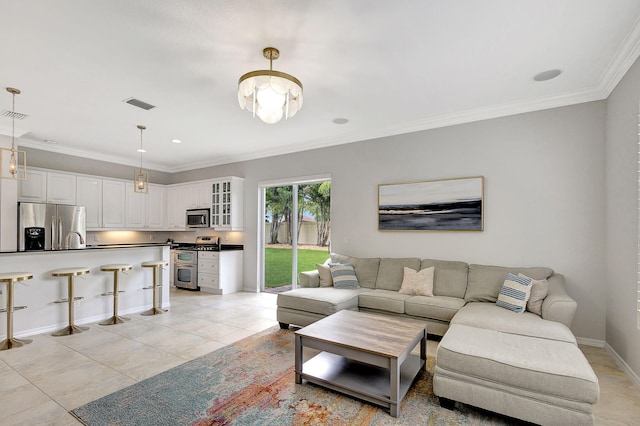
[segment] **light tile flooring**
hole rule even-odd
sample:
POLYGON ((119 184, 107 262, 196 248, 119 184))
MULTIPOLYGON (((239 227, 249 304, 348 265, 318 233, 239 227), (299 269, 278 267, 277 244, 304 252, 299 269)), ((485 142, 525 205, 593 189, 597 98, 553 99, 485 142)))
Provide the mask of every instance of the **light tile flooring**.
MULTIPOLYGON (((99 326, 92 323, 89 331, 74 336, 54 337, 47 334, 32 336, 34 342, 21 348, 0 352, 0 425, 75 425, 79 424, 67 411, 96 399, 277 324, 275 310, 276 294, 239 293, 221 296, 172 289, 170 311, 163 315, 147 317, 133 314, 130 322, 113 326, 99 326)), ((595 409, 598 425, 636 425, 640 417, 640 391, 616 365, 614 359, 602 348, 582 347, 600 379, 601 398, 595 409)), ((429 341, 428 354, 434 355, 438 342, 429 341)))

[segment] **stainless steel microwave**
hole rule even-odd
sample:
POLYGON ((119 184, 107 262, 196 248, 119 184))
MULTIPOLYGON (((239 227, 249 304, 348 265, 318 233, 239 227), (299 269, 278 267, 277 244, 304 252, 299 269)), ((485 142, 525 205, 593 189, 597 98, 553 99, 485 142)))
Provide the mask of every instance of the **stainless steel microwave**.
POLYGON ((187 228, 210 228, 210 209, 190 209, 186 211, 186 218, 185 223, 187 228))

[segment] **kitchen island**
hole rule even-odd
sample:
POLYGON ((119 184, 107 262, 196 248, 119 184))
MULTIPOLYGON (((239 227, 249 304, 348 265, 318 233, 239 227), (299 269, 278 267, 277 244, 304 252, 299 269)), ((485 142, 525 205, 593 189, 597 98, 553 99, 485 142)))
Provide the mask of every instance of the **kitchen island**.
MULTIPOLYGON (((101 294, 113 291, 113 273, 100 271, 101 265, 123 263, 132 265, 133 269, 125 273, 121 273, 119 279, 119 289, 125 291, 119 295, 119 314, 124 316, 138 314, 152 306, 152 290, 143 290, 143 287, 151 287, 153 278, 151 268, 141 268, 141 262, 153 260, 170 261, 169 244, 119 244, 95 246, 73 250, 21 252, 0 252, 0 272, 29 272, 33 274, 33 279, 15 285, 14 296, 15 305, 26 305, 27 309, 14 312, 14 334, 18 337, 54 331, 66 325, 68 318, 68 303, 54 303, 54 301, 67 298, 67 280, 51 276, 51 271, 61 268, 76 267, 88 267, 91 273, 75 278, 75 296, 84 298, 75 302, 75 324, 84 324, 103 320, 113 316, 113 296, 102 296, 101 294)), ((167 267, 159 274, 159 283, 162 287, 159 293, 159 305, 166 310, 170 305, 169 268, 167 267)), ((0 332, 6 329, 6 315, 0 315, 0 332)), ((6 302, 4 291, 0 298, 0 306, 5 306, 6 302)))

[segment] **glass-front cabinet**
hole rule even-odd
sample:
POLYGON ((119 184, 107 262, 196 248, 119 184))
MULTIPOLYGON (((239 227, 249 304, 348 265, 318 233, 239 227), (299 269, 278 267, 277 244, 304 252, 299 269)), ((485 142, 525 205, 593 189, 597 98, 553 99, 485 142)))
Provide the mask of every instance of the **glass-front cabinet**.
POLYGON ((213 181, 211 184, 211 227, 223 231, 240 231, 243 227, 243 216, 242 211, 244 178, 230 177, 213 181))

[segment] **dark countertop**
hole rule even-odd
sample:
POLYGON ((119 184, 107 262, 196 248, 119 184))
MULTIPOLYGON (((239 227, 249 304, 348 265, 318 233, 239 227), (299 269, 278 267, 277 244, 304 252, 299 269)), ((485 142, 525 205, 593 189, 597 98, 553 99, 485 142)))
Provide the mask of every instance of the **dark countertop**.
POLYGON ((152 247, 156 247, 169 246, 169 243, 163 242, 165 243, 142 243, 120 244, 108 244, 88 245, 83 249, 54 250, 28 251, 4 251, 0 252, 0 254, 20 254, 49 253, 71 252, 78 251, 82 251, 100 249, 112 249, 131 248, 152 247))
MULTIPOLYGON (((242 251, 245 247, 241 244, 237 245, 238 244, 222 244, 221 247, 222 248, 218 251, 229 251, 238 250, 242 251)), ((170 246, 171 249, 183 249, 187 250, 193 247, 195 245, 192 243, 171 243, 170 246)))

